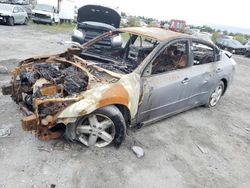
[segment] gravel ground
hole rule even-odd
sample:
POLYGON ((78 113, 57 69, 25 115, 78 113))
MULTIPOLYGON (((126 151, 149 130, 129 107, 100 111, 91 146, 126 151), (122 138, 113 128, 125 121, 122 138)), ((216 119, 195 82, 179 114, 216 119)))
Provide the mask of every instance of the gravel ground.
MULTIPOLYGON (((211 109, 200 107, 175 116, 135 131, 129 130, 128 135, 123 145, 118 150, 113 147, 90 149, 75 143, 70 143, 63 139, 46 142, 40 141, 32 134, 22 131, 20 124, 21 114, 17 105, 7 96, 3 96, 0 92, 0 128, 11 128, 11 133, 10 137, 0 138, 0 188, 9 188, 16 187, 25 188, 30 187, 34 188, 57 187, 97 187, 105 187, 109 188, 116 187, 149 187, 188 188, 199 187, 248 188, 250 184, 250 79, 250 59, 238 56, 234 57, 238 63, 237 72, 233 84, 217 106, 211 109), (142 147, 145 152, 145 156, 139 159, 132 153, 131 148, 134 144, 142 147)), ((30 56, 63 51, 67 47, 59 44, 62 41, 70 39, 70 33, 55 33, 42 30, 38 25, 9 27, 0 25, 0 65, 6 66, 9 70, 14 67, 17 61, 30 56)), ((0 86, 8 82, 11 77, 7 74, 0 74, 0 86)))

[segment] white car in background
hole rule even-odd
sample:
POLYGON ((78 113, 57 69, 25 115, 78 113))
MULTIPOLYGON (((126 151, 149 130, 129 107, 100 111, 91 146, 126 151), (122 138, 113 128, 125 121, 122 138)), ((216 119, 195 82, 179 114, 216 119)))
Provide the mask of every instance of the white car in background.
POLYGON ((23 24, 27 25, 28 23, 28 15, 26 11, 20 6, 19 5, 5 4, 0 3, 0 23, 6 23, 11 26, 15 25, 16 24, 23 24))

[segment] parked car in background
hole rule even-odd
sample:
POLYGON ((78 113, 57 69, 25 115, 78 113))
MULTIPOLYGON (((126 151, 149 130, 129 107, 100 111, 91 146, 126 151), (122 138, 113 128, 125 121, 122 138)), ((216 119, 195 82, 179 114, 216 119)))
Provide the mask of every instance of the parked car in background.
POLYGON ((6 1, 0 0, 0 3, 13 4, 13 5, 15 4, 21 6, 27 13, 29 18, 31 17, 32 13, 32 5, 28 3, 30 3, 29 0, 4 0, 6 1))
POLYGON ((170 22, 170 24, 169 29, 173 31, 178 32, 185 33, 186 27, 186 21, 182 20, 172 19, 170 22))
MULTIPOLYGON (((108 31, 113 31, 120 27, 121 19, 121 17, 119 13, 115 10, 107 7, 95 5, 87 5, 78 9, 77 24, 76 28, 74 29, 72 37, 72 41, 82 44, 83 44, 96 37, 108 31)), ((113 36, 112 38, 108 37, 99 42, 99 46, 104 47, 120 47, 122 44, 121 37, 119 36, 113 36)))
POLYGON ((34 23, 47 23, 52 25, 59 22, 59 17, 58 12, 55 6, 48 4, 37 4, 33 10, 32 11, 32 19, 34 23))
POLYGON ((211 39, 211 35, 209 33, 201 32, 197 32, 191 35, 194 35, 192 36, 199 38, 210 42, 213 43, 213 41, 211 39))
POLYGON ((20 6, 18 5, 6 4, 0 3, 0 21, 1 23, 5 23, 11 26, 12 26, 16 24, 23 24, 27 25, 28 23, 28 15, 26 11, 20 6))
POLYGON ((14 101, 18 103, 27 116, 21 119, 23 130, 35 132, 38 137, 43 140, 57 139, 64 134, 71 140, 75 140, 87 146, 105 147, 113 143, 117 146, 121 144, 126 134, 126 127, 139 127, 153 123, 167 117, 198 106, 215 107, 229 87, 233 79, 236 64, 232 57, 214 45, 204 40, 195 38, 188 35, 159 28, 131 27, 133 28, 124 28, 104 33, 91 41, 75 48, 70 48, 65 52, 59 54, 27 59, 19 63, 12 73, 12 80, 9 86, 5 86, 2 91, 3 95, 11 94, 14 101), (106 38, 123 34, 129 37, 125 45, 118 49, 98 48, 99 44, 106 38))
POLYGON ((220 48, 235 54, 239 54, 244 55, 246 51, 246 47, 239 42, 239 41, 232 39, 219 39, 216 43, 217 46, 220 47, 220 48))

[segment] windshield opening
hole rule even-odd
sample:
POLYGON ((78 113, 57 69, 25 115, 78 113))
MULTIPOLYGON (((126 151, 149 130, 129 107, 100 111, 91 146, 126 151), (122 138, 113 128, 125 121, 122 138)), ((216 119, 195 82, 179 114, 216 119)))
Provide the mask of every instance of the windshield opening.
POLYGON ((89 47, 81 54, 82 58, 90 60, 89 62, 105 69, 118 73, 122 74, 126 74, 130 73, 136 69, 141 63, 152 51, 159 43, 158 41, 153 39, 128 33, 122 33, 114 32, 110 35, 105 35, 101 38, 100 38, 91 45, 85 44, 89 47))
POLYGON ((52 12, 53 14, 54 10, 54 7, 50 5, 42 4, 38 4, 35 6, 35 10, 39 10, 48 12, 52 12))

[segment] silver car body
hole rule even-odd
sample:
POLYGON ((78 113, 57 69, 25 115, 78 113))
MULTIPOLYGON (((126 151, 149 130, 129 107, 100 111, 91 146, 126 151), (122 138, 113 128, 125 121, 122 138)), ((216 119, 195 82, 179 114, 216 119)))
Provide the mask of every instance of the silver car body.
POLYGON ((22 7, 18 5, 4 4, 0 4, 0 21, 5 22, 7 22, 9 17, 12 17, 14 20, 14 24, 24 24, 26 20, 27 18, 28 20, 28 16, 26 12, 22 7))
MULTIPOLYGON (((111 31, 102 35, 75 49, 69 49, 64 53, 51 56, 40 57, 27 59, 19 63, 19 66, 12 72, 13 76, 12 84, 3 90, 3 94, 12 94, 13 99, 17 102, 26 101, 25 99, 17 100, 21 94, 25 93, 25 89, 20 89, 17 78, 23 71, 34 71, 30 67, 40 63, 49 64, 67 63, 79 68, 90 78, 86 90, 79 92, 74 95, 65 95, 58 97, 52 94, 45 97, 38 97, 32 96, 34 110, 27 113, 29 116, 22 118, 22 124, 24 130, 41 130, 38 134, 39 138, 44 140, 53 139, 61 134, 49 137, 53 134, 49 129, 57 124, 63 124, 67 126, 76 122, 80 118, 88 115, 101 108, 111 105, 117 106, 123 115, 128 126, 139 126, 146 125, 183 111, 202 105, 207 104, 219 83, 224 82, 223 95, 232 82, 236 64, 229 53, 223 52, 215 45, 207 41, 191 37, 191 36, 158 28, 123 28, 115 31, 111 31), (84 50, 89 49, 107 36, 115 36, 120 33, 128 33, 128 36, 144 37, 158 41, 155 47, 130 71, 126 72, 120 72, 116 70, 124 69, 132 61, 109 61, 105 63, 106 68, 101 66, 101 59, 107 61, 109 57, 97 52, 94 57, 98 60, 93 61, 89 56, 81 56, 80 51, 84 53, 84 50), (186 47, 186 63, 185 67, 155 74, 152 73, 152 68, 156 58, 167 48, 172 45, 180 42, 184 42, 186 47), (57 104, 58 103, 66 103, 57 114, 54 113, 49 127, 44 124, 42 120, 45 117, 40 115, 38 109, 42 108, 46 109, 45 103, 57 104), (214 60, 206 63, 197 63, 198 52, 203 52, 209 49, 214 60)), ((129 50, 128 57, 136 53, 128 42, 125 49, 129 50)), ((109 48, 108 53, 112 50, 109 48)))

